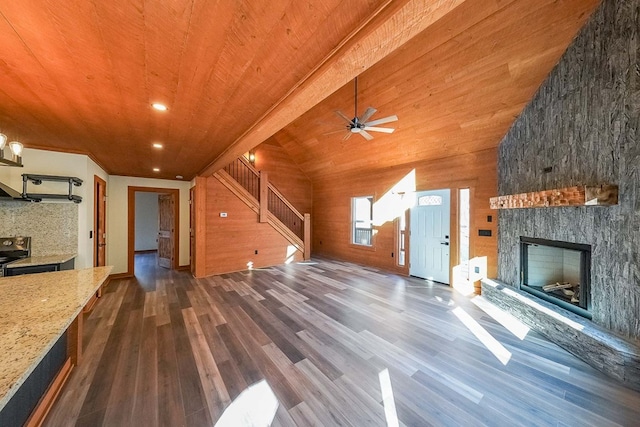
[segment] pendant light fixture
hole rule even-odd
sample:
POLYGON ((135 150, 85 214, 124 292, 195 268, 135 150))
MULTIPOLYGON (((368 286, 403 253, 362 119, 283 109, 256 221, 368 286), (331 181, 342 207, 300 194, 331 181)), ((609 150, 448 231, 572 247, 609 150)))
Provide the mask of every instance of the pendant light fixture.
POLYGON ((17 141, 9 142, 8 147, 11 154, 11 159, 5 158, 5 149, 7 145, 7 136, 1 133, 0 134, 0 165, 5 166, 23 167, 22 158, 23 144, 17 141))

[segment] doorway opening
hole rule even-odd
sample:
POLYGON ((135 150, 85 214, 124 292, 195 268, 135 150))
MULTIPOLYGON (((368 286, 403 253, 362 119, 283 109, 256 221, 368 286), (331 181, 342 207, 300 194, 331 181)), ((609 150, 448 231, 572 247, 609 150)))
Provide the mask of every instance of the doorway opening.
POLYGON ((156 251, 156 257, 157 265, 169 269, 177 269, 179 265, 179 189, 144 187, 130 187, 128 189, 128 274, 135 275, 135 262, 136 245, 139 253, 151 251, 156 251), (149 217, 137 221, 137 210, 145 210, 149 217), (157 215, 153 214, 157 208, 157 215), (136 203, 138 198, 141 204, 136 203), (150 234, 155 234, 155 239, 150 234), (146 246, 149 249, 141 249, 146 246), (155 208, 153 201, 155 197, 155 208))
POLYGON ((410 218, 410 275, 446 284, 450 284, 450 189, 417 192, 415 204, 411 209, 410 218))

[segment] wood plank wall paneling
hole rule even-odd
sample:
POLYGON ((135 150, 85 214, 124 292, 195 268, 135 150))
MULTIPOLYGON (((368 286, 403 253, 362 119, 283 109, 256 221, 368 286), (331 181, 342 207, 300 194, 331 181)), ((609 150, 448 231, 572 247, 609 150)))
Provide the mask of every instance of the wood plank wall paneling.
POLYGON ((286 151, 276 142, 272 138, 257 147, 255 151, 256 155, 255 168, 260 171, 268 171, 270 181, 287 199, 300 213, 311 213, 312 209, 312 185, 311 181, 296 164, 291 159, 286 151))
POLYGON ((501 142, 499 153, 499 195, 509 194, 580 185, 607 183, 619 185, 620 194, 619 205, 611 207, 561 207, 553 209, 521 209, 500 211, 499 279, 515 286, 519 281, 519 235, 581 243, 592 245, 591 285, 594 323, 624 335, 640 339, 640 292, 638 287, 640 235, 640 147, 638 143, 640 100, 640 61, 639 56, 640 0, 604 0, 501 142), (552 172, 543 171, 552 166, 552 172))
MULTIPOLYGON (((266 223, 259 224, 257 215, 214 178, 197 177, 196 182, 196 277, 247 269, 247 262, 253 261, 256 268, 286 262, 289 243, 266 223), (228 218, 220 218, 220 212, 227 212, 228 218), (254 254, 257 248, 258 255, 254 254)), ((312 200, 312 186, 310 181, 274 140, 261 145, 256 150, 256 168, 268 174, 269 181, 301 212, 311 212, 312 200)), ((303 254, 295 252, 295 261, 302 259, 303 254)))
POLYGON ((195 270, 194 277, 204 277, 206 274, 206 265, 207 243, 206 235, 207 213, 207 179, 203 177, 196 177, 195 183, 194 200, 191 202, 195 204, 195 222, 194 227, 195 249, 191 256, 194 257, 195 270))
MULTIPOLYGON (((215 177, 208 177, 206 181, 206 212, 205 216, 206 226, 205 239, 206 237, 205 276, 247 269, 247 262, 253 262, 253 268, 282 264, 292 255, 287 253, 291 244, 268 224, 258 222, 258 215, 226 188, 215 177), (226 212, 228 216, 224 218, 220 217, 220 212, 226 212), (258 250, 257 256, 254 250, 258 250)), ((292 260, 301 262, 303 254, 299 251, 294 251, 292 260)))
POLYGON ((377 64, 361 74, 358 81, 358 101, 360 113, 369 105, 379 109, 373 119, 397 113, 399 121, 387 124, 397 130, 391 135, 371 133, 376 138, 368 142, 358 135, 342 142, 341 121, 333 111, 339 108, 349 116, 353 114, 353 84, 349 83, 274 136, 296 161, 312 180, 322 176, 394 166, 421 159, 432 160, 496 147, 501 139, 555 64, 599 0, 539 1, 482 1, 468 1, 377 64))
POLYGON ((395 226, 392 220, 377 228, 374 249, 360 247, 350 244, 351 196, 374 195, 375 200, 379 200, 399 181, 415 169, 416 191, 446 188, 452 188, 451 223, 451 260, 452 266, 458 263, 457 216, 457 190, 461 188, 471 188, 471 256, 488 256, 488 277, 495 277, 497 262, 497 219, 495 213, 489 206, 489 197, 496 194, 496 165, 497 149, 490 149, 481 152, 442 159, 430 162, 417 162, 381 170, 371 170, 366 173, 320 178, 314 181, 313 242, 314 253, 364 264, 408 274, 408 268, 396 268, 395 226), (492 237, 478 237, 478 229, 491 229, 492 237), (493 222, 486 221, 488 214, 493 216, 493 222))

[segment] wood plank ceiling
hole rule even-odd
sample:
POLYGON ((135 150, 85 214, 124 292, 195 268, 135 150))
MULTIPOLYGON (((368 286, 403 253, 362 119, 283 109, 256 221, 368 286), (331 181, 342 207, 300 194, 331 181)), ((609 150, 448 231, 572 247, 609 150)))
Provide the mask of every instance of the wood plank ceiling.
POLYGON ((351 79, 361 73, 361 105, 372 104, 381 111, 377 116, 398 113, 397 133, 375 139, 369 147, 353 137, 349 156, 361 151, 382 152, 398 147, 386 161, 401 162, 419 155, 426 158, 494 146, 569 43, 595 5, 597 0, 531 1, 312 0, 304 1, 199 0, 135 1, 130 0, 45 2, 26 0, 0 4, 0 131, 30 147, 88 154, 111 174, 173 179, 178 174, 189 180, 198 173, 210 174, 230 160, 274 135, 309 175, 343 171, 350 167, 365 167, 371 159, 348 165, 340 135, 322 136, 340 125, 332 110, 352 111, 351 79), (150 108, 152 102, 166 103, 170 111, 160 113, 150 108), (151 148, 154 141, 164 144, 162 151, 151 148))

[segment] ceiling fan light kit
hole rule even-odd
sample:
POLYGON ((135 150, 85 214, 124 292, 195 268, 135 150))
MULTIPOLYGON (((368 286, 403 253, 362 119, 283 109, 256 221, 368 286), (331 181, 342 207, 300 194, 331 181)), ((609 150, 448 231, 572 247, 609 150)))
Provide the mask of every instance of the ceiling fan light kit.
POLYGON ((347 140, 353 134, 359 134, 367 140, 371 140, 374 138, 368 131, 387 133, 391 133, 396 129, 392 128, 378 127, 377 125, 393 122, 398 120, 398 116, 394 115, 375 120, 369 121, 369 119, 378 111, 372 107, 368 107, 362 115, 358 118, 357 99, 358 92, 357 89, 357 76, 354 80, 354 119, 349 119, 345 114, 338 110, 334 111, 337 115, 348 123, 346 126, 347 132, 343 138, 343 140, 347 140))

